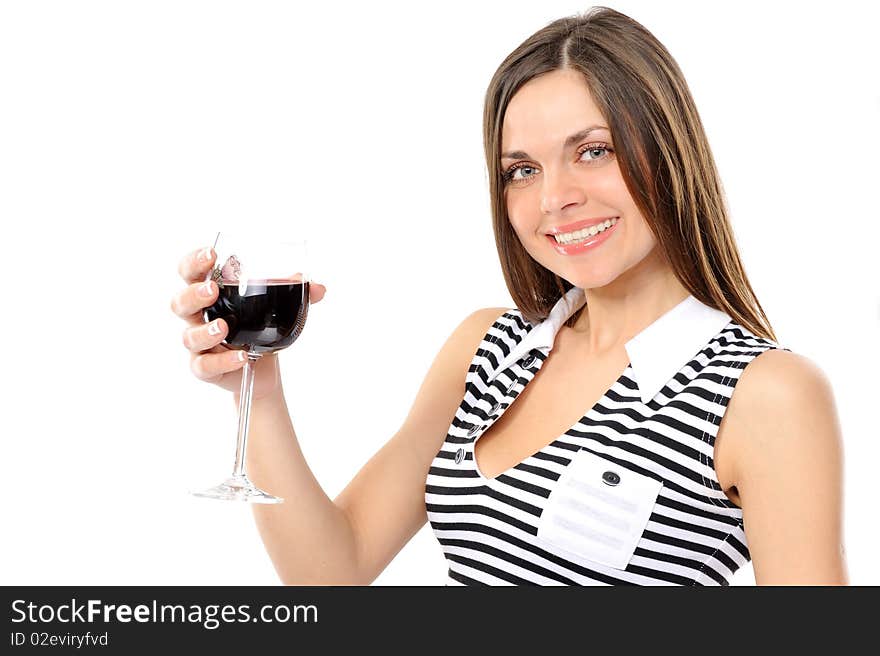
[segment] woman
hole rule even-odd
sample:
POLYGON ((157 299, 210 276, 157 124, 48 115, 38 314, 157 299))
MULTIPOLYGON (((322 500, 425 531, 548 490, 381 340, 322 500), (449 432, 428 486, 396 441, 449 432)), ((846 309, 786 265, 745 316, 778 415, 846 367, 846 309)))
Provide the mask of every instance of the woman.
MULTIPOLYGON (((257 368, 247 466, 253 483, 298 503, 252 508, 264 543, 283 582, 294 584, 370 584, 425 522, 429 520, 449 562, 448 584, 569 584, 722 585, 751 558, 758 584, 847 584, 842 535, 842 449, 833 396, 826 377, 811 361, 779 346, 741 265, 708 142, 685 81, 668 51, 641 24, 602 6, 583 15, 557 20, 530 37, 505 59, 489 84, 484 107, 484 137, 497 248, 507 284, 517 308, 483 308, 465 318, 441 348, 400 430, 376 453, 334 501, 326 496, 303 458, 285 405, 276 357, 263 357, 257 368)), ((242 362, 220 345, 228 327, 221 321, 204 326, 200 311, 216 299, 216 285, 198 285, 215 262, 209 249, 183 259, 180 274, 191 284, 174 298, 171 308, 190 323, 183 335, 195 375, 237 393, 242 362)), ((314 283, 312 301, 319 302, 326 290, 314 283)))

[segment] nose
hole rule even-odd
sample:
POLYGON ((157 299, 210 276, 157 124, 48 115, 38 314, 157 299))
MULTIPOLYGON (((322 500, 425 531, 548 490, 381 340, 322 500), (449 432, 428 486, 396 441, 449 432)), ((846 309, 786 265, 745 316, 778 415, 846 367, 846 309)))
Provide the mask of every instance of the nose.
POLYGON ((540 209, 543 214, 560 214, 570 206, 578 206, 583 204, 586 199, 585 191, 579 182, 574 172, 563 167, 552 170, 545 169, 543 176, 543 183, 541 193, 540 209))

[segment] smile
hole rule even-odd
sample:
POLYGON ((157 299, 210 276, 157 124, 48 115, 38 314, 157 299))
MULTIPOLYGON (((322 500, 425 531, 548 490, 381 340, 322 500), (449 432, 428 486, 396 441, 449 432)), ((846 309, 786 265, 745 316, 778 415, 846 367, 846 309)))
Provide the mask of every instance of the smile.
POLYGON ((568 233, 564 233, 553 235, 557 243, 567 244, 587 238, 603 232, 617 223, 619 219, 615 217, 597 225, 580 230, 568 233))
POLYGON ((549 242, 560 255, 578 255, 592 251, 606 242, 615 234, 617 225, 621 222, 619 218, 615 217, 595 226, 570 233, 565 233, 558 235, 545 235, 549 242))

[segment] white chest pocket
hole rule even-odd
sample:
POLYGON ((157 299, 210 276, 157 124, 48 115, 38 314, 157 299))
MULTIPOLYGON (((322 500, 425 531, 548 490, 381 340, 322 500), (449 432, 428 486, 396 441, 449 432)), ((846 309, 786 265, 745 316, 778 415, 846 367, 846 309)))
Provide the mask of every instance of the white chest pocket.
POLYGON ((553 489, 539 520, 537 538, 582 558, 614 568, 624 569, 631 558, 647 523, 663 483, 623 467, 612 461, 582 449, 576 452, 553 489))

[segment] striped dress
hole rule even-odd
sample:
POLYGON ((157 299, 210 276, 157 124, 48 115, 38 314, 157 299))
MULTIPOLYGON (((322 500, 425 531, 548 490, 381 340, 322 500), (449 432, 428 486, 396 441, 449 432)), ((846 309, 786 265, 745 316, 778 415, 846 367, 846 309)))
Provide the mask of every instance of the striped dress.
POLYGON ((467 373, 465 395, 428 473, 425 490, 428 519, 448 562, 447 585, 728 585, 730 576, 750 559, 743 526, 742 510, 725 497, 716 475, 712 457, 716 434, 737 381, 747 364, 763 351, 784 347, 755 335, 725 314, 689 296, 626 343, 629 362, 621 375, 577 423, 545 447, 491 480, 481 473, 474 458, 474 444, 503 414, 538 372, 548 356, 560 326, 586 301, 582 289, 574 288, 558 300, 547 319, 537 325, 529 324, 516 309, 505 312, 488 328, 467 373))

